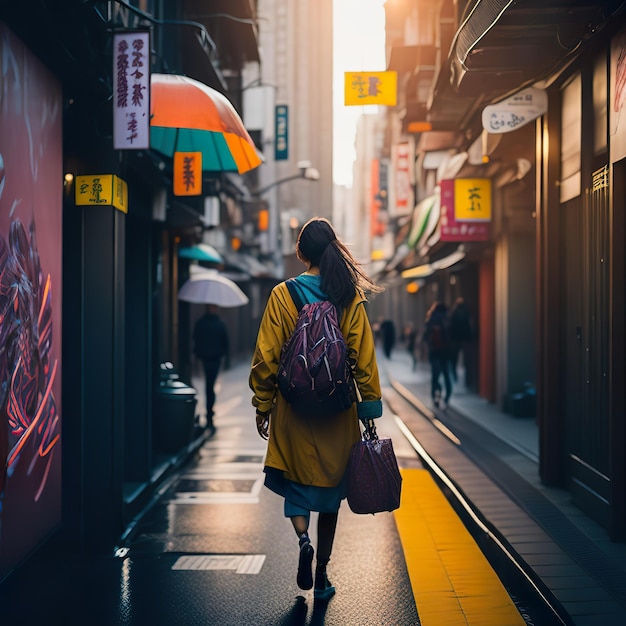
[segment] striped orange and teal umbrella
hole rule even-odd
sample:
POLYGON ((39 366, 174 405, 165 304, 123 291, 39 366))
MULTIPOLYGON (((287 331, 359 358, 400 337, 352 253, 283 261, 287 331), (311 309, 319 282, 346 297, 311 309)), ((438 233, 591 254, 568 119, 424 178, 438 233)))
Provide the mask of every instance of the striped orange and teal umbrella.
POLYGON ((151 117, 150 144, 151 148, 171 158, 175 152, 202 152, 202 171, 236 171, 242 174, 259 166, 262 160, 240 117, 230 102, 223 94, 193 79, 183 76, 156 73, 151 76, 151 117))

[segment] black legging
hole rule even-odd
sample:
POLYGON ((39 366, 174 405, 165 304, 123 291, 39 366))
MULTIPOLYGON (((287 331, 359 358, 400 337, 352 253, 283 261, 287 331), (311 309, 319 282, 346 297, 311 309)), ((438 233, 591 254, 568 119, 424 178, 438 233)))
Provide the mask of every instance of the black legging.
POLYGON ((445 401, 448 402, 452 391, 452 386, 450 377, 448 357, 447 353, 431 353, 429 357, 431 365, 431 397, 435 400, 436 393, 441 391, 441 386, 439 382, 440 376, 443 374, 445 389, 445 401))
POLYGON ((216 398, 214 387, 220 367, 220 363, 221 359, 202 359, 204 369, 205 379, 205 391, 206 403, 207 419, 210 425, 212 422, 213 408, 216 398))
POLYGON ((330 558, 333 545, 338 517, 338 513, 319 513, 318 522, 318 533, 317 566, 326 566, 330 558))
MULTIPOLYGON (((317 566, 323 569, 327 564, 330 558, 333 546, 338 516, 338 512, 332 513, 319 513, 317 526, 318 534, 317 559, 317 566)), ((297 515, 290 518, 296 533, 299 537, 308 531, 310 517, 303 515, 297 515)))

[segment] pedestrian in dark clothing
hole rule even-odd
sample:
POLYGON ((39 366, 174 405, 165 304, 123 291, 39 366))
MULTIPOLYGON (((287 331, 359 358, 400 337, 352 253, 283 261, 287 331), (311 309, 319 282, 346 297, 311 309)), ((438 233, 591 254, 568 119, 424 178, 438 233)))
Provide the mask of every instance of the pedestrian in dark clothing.
POLYGON ((193 331, 194 353, 202 362, 205 378, 206 414, 207 428, 214 430, 213 420, 214 412, 214 405, 216 398, 214 387, 219 371, 222 359, 228 356, 229 348, 229 341, 228 332, 225 324, 216 313, 217 309, 216 305, 208 305, 206 313, 197 321, 193 331))
POLYGON ((412 370, 415 371, 417 363, 417 358, 415 350, 416 344, 417 335, 417 331, 412 322, 410 322, 405 326, 404 333, 404 338, 406 342, 407 350, 411 358, 412 366, 412 370))
POLYGON ((450 342, 447 308, 442 302, 435 302, 428 311, 425 322, 424 341, 428 347, 428 354, 431 367, 431 397, 436 408, 445 408, 451 395, 452 389, 452 384, 449 371, 449 364, 450 342), (441 395, 442 389, 439 380, 443 374, 445 393, 444 403, 442 406, 441 395))
POLYGON ((395 326, 392 320, 387 319, 382 322, 380 330, 382 338, 383 348, 384 353, 387 359, 391 359, 391 353, 395 344, 396 336, 395 326))
MULTIPOLYGON (((469 308, 462 297, 458 297, 450 314, 450 337, 451 341, 450 354, 450 369, 452 377, 455 382, 458 381, 457 370, 459 355, 467 343, 471 341, 473 337, 471 315, 469 308)), ((467 368, 467 363, 463 362, 467 368)))

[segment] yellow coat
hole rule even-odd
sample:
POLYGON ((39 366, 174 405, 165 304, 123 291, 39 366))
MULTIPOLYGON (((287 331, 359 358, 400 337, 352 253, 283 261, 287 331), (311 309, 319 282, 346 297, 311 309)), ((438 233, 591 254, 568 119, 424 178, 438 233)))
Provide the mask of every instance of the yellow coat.
POLYGON ((293 412, 278 390, 276 380, 281 348, 296 327, 297 309, 284 282, 277 285, 271 292, 260 326, 250 374, 249 383, 254 393, 252 404, 262 412, 271 411, 269 439, 265 465, 283 471, 286 478, 301 484, 323 487, 333 487, 338 485, 345 472, 351 447, 360 437, 358 417, 379 417, 382 411, 381 394, 373 335, 364 305, 366 299, 360 292, 343 312, 339 323, 347 344, 360 399, 350 409, 326 418, 303 418, 293 412))

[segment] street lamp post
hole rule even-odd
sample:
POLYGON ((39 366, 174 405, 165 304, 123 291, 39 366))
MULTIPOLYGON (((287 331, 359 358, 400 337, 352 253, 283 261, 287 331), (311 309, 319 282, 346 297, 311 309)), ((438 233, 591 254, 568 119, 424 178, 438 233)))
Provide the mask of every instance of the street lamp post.
POLYGON ((284 183, 301 178, 307 180, 312 180, 316 181, 320 179, 320 173, 316 168, 312 167, 310 161, 300 161, 298 163, 299 173, 291 175, 281 179, 279 179, 263 187, 252 192, 254 196, 259 197, 269 190, 284 183))

